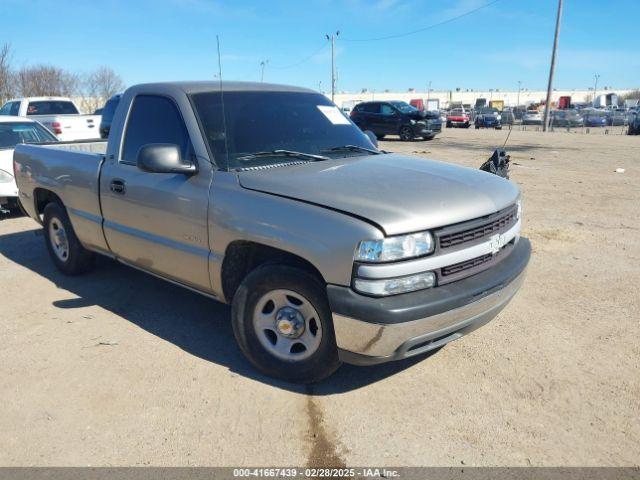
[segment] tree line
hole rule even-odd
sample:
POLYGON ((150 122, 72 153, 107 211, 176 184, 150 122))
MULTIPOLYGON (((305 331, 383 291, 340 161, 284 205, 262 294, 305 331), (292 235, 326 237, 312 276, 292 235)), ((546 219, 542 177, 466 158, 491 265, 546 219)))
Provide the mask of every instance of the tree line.
POLYGON ((71 97, 80 101, 79 107, 87 113, 91 113, 102 106, 106 100, 115 94, 124 91, 125 85, 121 77, 110 67, 102 66, 91 72, 85 73, 75 73, 56 66, 41 64, 24 66, 16 70, 12 64, 12 53, 10 44, 3 44, 0 48, 0 105, 10 98, 38 96, 60 96, 71 97))

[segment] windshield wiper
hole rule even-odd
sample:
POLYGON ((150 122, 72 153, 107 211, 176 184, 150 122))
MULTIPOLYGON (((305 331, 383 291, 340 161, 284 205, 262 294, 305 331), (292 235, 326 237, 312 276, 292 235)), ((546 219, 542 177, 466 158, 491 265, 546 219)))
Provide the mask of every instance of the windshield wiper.
POLYGON ((325 156, 319 155, 315 155, 302 152, 278 149, 279 150, 266 151, 262 151, 249 154, 241 156, 236 158, 236 160, 243 161, 247 161, 259 158, 268 157, 294 157, 299 158, 306 159, 310 161, 321 161, 330 160, 330 158, 325 156))
POLYGON ((362 152, 366 152, 372 154, 379 154, 383 152, 367 148, 354 145, 346 145, 342 146, 334 147, 327 149, 321 151, 326 152, 338 152, 347 151, 362 152))

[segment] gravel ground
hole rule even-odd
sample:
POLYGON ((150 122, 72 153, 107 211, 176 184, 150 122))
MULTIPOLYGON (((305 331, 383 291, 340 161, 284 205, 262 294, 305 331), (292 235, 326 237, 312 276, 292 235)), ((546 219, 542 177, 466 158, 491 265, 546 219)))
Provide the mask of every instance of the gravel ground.
MULTIPOLYGON (((389 466, 430 465, 555 466, 638 465, 640 448, 640 307, 640 137, 514 131, 509 141, 513 181, 522 187, 524 199, 524 235, 532 240, 534 251, 525 285, 509 306, 493 322, 426 358, 369 368, 345 366, 327 382, 307 388, 276 382, 255 373, 241 355, 232 337, 228 307, 102 258, 96 271, 81 278, 66 278, 53 269, 35 222, 23 217, 0 220, 0 406, 0 465, 123 465, 330 465, 389 466)), ((509 132, 447 129, 432 142, 381 141, 381 148, 477 167, 509 132)))

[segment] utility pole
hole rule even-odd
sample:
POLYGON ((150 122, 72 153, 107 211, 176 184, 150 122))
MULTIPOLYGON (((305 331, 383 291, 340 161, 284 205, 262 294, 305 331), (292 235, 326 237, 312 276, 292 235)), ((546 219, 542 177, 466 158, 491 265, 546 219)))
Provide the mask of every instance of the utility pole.
POLYGON ((550 110, 553 85, 557 47, 562 11, 563 0, 559 0, 555 30, 549 77, 543 123, 543 131, 546 132, 548 128, 550 110))
POLYGON ((522 82, 520 81, 518 81, 518 87, 517 98, 517 102, 516 107, 519 107, 520 103, 520 98, 521 86, 522 82))
POLYGON ((318 88, 320 93, 322 93, 322 81, 320 80, 318 84, 318 88))
POLYGON ((337 36, 341 33, 338 31, 334 34, 326 35, 327 40, 331 41, 331 99, 333 103, 335 100, 336 79, 335 60, 335 40, 337 36))
POLYGON ((595 74, 594 76, 595 80, 594 87, 593 101, 593 105, 595 108, 595 104, 597 95, 597 87, 600 76, 599 74, 595 74))
MULTIPOLYGON (((430 98, 430 94, 432 81, 430 81, 428 82, 427 95, 427 105, 429 102, 430 98)), ((426 109, 429 106, 425 106, 426 109)))
POLYGON ((260 63, 261 69, 261 82, 265 81, 264 80, 264 78, 265 68, 269 61, 267 58, 266 60, 262 60, 260 63))

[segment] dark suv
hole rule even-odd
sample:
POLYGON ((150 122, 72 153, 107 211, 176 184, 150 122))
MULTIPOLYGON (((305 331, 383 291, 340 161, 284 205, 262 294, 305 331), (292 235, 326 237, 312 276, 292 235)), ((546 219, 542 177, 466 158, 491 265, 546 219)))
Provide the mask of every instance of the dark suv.
POLYGON ((421 112, 414 107, 402 101, 374 101, 361 103, 355 106, 350 115, 355 124, 363 131, 372 131, 379 140, 388 135, 399 135, 401 140, 410 141, 419 138, 431 140, 442 130, 442 123, 438 115, 430 112, 421 112))
POLYGON ((100 136, 104 139, 108 138, 112 120, 115 113, 116 108, 120 101, 122 94, 116 94, 108 100, 103 108, 100 126, 100 136))

